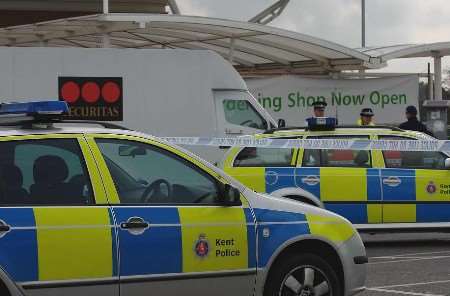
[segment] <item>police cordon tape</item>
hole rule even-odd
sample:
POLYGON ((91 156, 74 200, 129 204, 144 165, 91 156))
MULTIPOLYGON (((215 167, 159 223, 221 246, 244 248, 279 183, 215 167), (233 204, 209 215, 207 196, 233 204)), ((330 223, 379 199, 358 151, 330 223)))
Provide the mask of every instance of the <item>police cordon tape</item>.
POLYGON ((354 139, 269 139, 271 138, 257 139, 250 137, 226 138, 183 137, 159 137, 163 140, 175 145, 198 146, 227 147, 247 147, 270 148, 292 148, 315 149, 324 150, 328 149, 343 150, 374 150, 397 151, 433 151, 450 152, 450 141, 440 140, 376 140, 354 139))

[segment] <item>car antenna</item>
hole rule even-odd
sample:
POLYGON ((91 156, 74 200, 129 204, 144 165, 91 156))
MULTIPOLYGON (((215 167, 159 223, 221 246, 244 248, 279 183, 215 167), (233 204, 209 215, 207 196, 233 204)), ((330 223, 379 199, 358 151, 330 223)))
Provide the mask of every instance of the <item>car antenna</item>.
POLYGON ((336 125, 340 124, 339 123, 338 116, 338 107, 336 104, 335 113, 336 121, 336 125))

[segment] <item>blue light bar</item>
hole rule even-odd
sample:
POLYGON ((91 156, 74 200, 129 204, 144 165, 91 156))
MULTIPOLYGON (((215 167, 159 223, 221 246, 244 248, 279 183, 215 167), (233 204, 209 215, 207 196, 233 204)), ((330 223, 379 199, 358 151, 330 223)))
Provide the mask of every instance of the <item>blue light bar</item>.
POLYGON ((17 103, 4 103, 0 104, 0 115, 9 115, 7 114, 16 115, 20 115, 24 114, 29 116, 50 115, 61 115, 69 112, 68 106, 66 102, 62 101, 35 101, 37 102, 17 103))
POLYGON ((337 120, 336 118, 326 117, 313 117, 307 119, 308 127, 311 130, 334 130, 337 125, 337 120))

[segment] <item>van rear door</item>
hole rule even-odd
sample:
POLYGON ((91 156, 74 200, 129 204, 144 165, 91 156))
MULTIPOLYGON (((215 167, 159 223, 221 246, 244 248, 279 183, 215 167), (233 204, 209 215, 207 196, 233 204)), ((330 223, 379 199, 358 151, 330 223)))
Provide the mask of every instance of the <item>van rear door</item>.
POLYGON ((258 109, 256 100, 246 91, 234 90, 221 91, 218 90, 214 92, 215 104, 218 132, 218 136, 234 136, 259 133, 275 125, 258 109))

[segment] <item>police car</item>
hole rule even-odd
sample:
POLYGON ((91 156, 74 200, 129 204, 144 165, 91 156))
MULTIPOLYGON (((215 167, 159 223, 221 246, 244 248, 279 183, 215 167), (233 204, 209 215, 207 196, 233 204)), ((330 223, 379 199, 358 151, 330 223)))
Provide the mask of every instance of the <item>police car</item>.
POLYGON ((54 101, 23 104, 0 104, 0 288, 0 295, 91 295, 126 296, 149 295, 279 295, 352 295, 364 288, 367 259, 362 241, 353 227, 346 219, 324 210, 296 202, 255 193, 213 166, 190 153, 156 138, 104 123, 99 127, 87 122, 74 123, 60 120, 60 115, 67 112, 67 104, 54 101))
MULTIPOLYGON (((248 147, 244 148, 230 148, 222 164, 224 171, 254 190, 280 197, 287 197, 330 210, 347 218, 359 229, 373 232, 391 230, 448 230, 450 226, 450 160, 447 154, 437 151, 400 151, 323 149, 296 149, 248 147)), ((400 140, 418 140, 431 141, 436 139, 422 133, 384 126, 372 126, 362 127, 358 126, 342 127, 336 126, 336 121, 329 118, 323 118, 319 120, 311 119, 309 127, 279 130, 256 136, 257 139, 303 139, 318 140, 322 139, 343 140, 400 140)))

